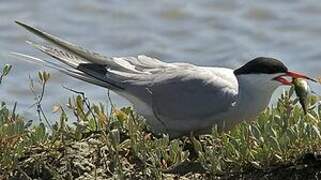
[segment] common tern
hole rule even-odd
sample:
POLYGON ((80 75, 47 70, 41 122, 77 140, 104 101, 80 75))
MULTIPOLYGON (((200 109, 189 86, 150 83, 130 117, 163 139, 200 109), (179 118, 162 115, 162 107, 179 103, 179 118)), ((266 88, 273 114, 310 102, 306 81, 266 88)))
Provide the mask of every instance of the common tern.
POLYGON ((283 85, 291 85, 290 78, 301 78, 314 80, 305 75, 291 71, 279 60, 267 57, 257 57, 236 70, 220 67, 210 67, 198 66, 187 63, 167 63, 154 58, 142 55, 137 57, 106 57, 73 44, 48 33, 20 22, 15 22, 46 41, 51 45, 27 42, 37 49, 59 61, 60 62, 51 61, 34 57, 19 53, 16 54, 32 61, 42 63, 63 73, 92 84, 107 88, 122 96, 132 103, 136 111, 144 117, 154 133, 166 133, 173 138, 191 134, 202 134, 210 132, 212 127, 216 125, 219 130, 228 130, 240 122, 253 119, 268 106, 272 95, 275 89, 283 85))

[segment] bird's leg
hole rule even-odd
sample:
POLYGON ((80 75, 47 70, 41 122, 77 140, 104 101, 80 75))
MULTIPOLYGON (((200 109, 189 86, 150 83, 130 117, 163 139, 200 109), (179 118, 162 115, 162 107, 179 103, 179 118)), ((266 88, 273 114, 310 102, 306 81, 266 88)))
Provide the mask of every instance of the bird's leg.
POLYGON ((194 148, 198 145, 195 144, 200 144, 199 141, 199 136, 194 136, 194 132, 191 132, 189 138, 189 143, 186 144, 184 148, 184 149, 189 151, 190 152, 189 157, 189 159, 193 161, 197 159, 198 157, 198 153, 199 153, 197 149, 198 148, 194 148))

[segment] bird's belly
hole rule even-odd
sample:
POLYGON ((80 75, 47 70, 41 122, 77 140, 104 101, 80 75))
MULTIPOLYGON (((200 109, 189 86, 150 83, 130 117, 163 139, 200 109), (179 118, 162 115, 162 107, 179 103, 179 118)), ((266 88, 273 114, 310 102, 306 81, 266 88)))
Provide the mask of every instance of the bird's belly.
POLYGON ((142 101, 134 96, 133 96, 126 94, 122 94, 122 96, 126 97, 127 100, 133 105, 134 109, 138 114, 143 116, 145 118, 146 122, 151 128, 153 132, 158 134, 161 133, 167 133, 167 129, 164 124, 164 122, 160 121, 154 114, 152 106, 147 103, 142 101))
POLYGON ((239 116, 232 116, 227 112, 220 115, 206 117, 194 119, 190 119, 187 121, 183 119, 169 119, 165 117, 158 117, 154 112, 152 107, 136 98, 132 98, 131 101, 134 106, 135 111, 146 119, 147 124, 151 127, 152 131, 157 134, 162 133, 166 133, 172 138, 190 134, 192 131, 196 134, 203 134, 210 133, 213 127, 215 126, 221 131, 229 130, 244 119, 235 119, 235 117, 241 117, 239 116))
POLYGON ((220 114, 210 115, 202 117, 195 119, 188 119, 188 121, 183 119, 171 119, 167 117, 157 116, 153 110, 152 104, 148 104, 133 96, 126 95, 125 97, 133 104, 136 112, 141 115, 145 118, 147 123, 151 128, 154 133, 167 133, 172 138, 190 134, 192 131, 196 134, 203 134, 210 133, 213 127, 216 126, 219 131, 224 131, 229 130, 241 122, 245 120, 251 120, 255 118, 259 114, 259 110, 255 111, 251 110, 252 113, 246 112, 248 108, 244 109, 240 109, 236 110, 232 108, 220 114))
POLYGON ((163 133, 167 134, 171 137, 173 138, 185 135, 188 135, 195 130, 196 131, 200 130, 207 129, 211 130, 212 127, 215 122, 215 121, 207 119, 198 119, 186 121, 183 119, 170 119, 155 115, 153 108, 149 105, 135 98, 135 100, 131 98, 131 101, 134 106, 135 111, 146 119, 146 123, 150 126, 153 132, 157 134, 163 133))
POLYGON ((218 131, 223 132, 221 131, 226 131, 230 130, 238 124, 244 121, 249 121, 254 120, 261 111, 259 111, 248 113, 240 111, 235 111, 234 109, 230 109, 230 110, 220 114, 215 114, 215 115, 197 119, 191 120, 187 122, 183 120, 176 120, 168 121, 168 127, 170 127, 167 132, 171 135, 172 133, 176 138, 176 136, 189 135, 192 131, 195 135, 206 134, 211 133, 212 129, 216 127, 218 131))

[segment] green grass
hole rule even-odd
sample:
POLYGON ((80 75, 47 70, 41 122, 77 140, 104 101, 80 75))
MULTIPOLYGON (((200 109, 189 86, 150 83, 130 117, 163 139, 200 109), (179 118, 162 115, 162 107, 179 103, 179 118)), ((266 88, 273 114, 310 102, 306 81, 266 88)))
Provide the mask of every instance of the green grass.
MULTIPOLYGON (((137 114, 129 107, 120 109, 114 108, 110 111, 105 104, 91 104, 84 94, 78 92, 72 97, 67 100, 67 106, 59 106, 55 108, 56 113, 60 113, 60 118, 48 120, 41 107, 41 103, 44 93, 38 94, 36 104, 39 123, 27 122, 16 112, 15 108, 11 109, 2 101, 0 108, 0 179, 32 179, 36 178, 45 179, 105 179, 109 178, 118 179, 155 179, 194 178, 231 179, 288 178, 303 178, 314 177, 321 169, 318 156, 321 146, 321 106, 316 97, 310 97, 309 112, 306 117, 293 94, 293 89, 281 96, 276 106, 266 109, 255 121, 242 123, 229 132, 218 132, 214 126, 212 134, 195 137, 185 137, 178 139, 171 139, 167 136, 156 137, 151 134, 142 117, 137 114), (66 111, 73 112, 73 115, 67 116, 66 111)), ((40 82, 45 92, 45 85, 50 77, 48 73, 39 73, 40 82)), ((10 70, 6 73, 2 73, 1 80, 8 74, 10 70)))

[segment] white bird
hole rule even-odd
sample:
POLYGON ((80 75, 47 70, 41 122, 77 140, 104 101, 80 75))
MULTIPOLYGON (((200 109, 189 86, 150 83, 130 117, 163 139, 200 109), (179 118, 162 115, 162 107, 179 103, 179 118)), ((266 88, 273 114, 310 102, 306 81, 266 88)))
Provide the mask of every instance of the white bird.
POLYGON ((61 62, 59 63, 41 59, 18 53, 15 54, 37 62, 45 63, 49 66, 63 73, 90 83, 107 88, 122 96, 132 103, 136 111, 145 117, 147 122, 155 133, 166 133, 173 138, 193 133, 200 134, 209 132, 215 124, 220 130, 229 130, 235 125, 245 120, 252 120, 263 110, 267 107, 275 89, 282 85, 292 85, 286 77, 312 79, 302 74, 292 72, 280 61, 272 58, 262 57, 255 58, 236 70, 219 67, 204 67, 186 63, 167 63, 147 56, 129 57, 106 57, 80 47, 35 28, 19 22, 15 22, 29 31, 56 46, 43 45, 29 42, 31 45, 61 62))

